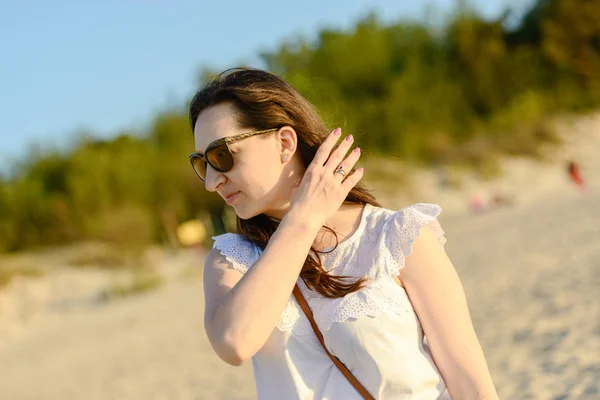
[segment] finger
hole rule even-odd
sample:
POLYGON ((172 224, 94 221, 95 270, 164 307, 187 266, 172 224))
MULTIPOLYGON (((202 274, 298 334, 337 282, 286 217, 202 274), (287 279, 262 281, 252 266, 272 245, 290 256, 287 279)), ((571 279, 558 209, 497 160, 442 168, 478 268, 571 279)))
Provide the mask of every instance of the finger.
POLYGON ((344 190, 346 194, 350 192, 350 191, 362 178, 364 174, 364 168, 361 167, 349 175, 347 175, 346 179, 342 182, 341 186, 342 190, 344 190))
POLYGON ((341 133, 341 128, 336 128, 323 142, 319 147, 312 162, 316 164, 316 165, 323 166, 329 157, 330 153, 340 137, 341 133))
MULTIPOLYGON (((346 159, 341 162, 335 170, 336 170, 341 167, 344 172, 345 172, 346 176, 350 173, 352 169, 355 165, 359 158, 361 154, 361 149, 357 146, 346 158, 346 159)), ((343 178, 343 175, 334 171, 334 174, 338 175, 343 178)))
POLYGON ((326 170, 333 172, 339 165, 342 161, 346 155, 351 146, 354 141, 353 135, 349 135, 342 141, 336 149, 332 152, 324 166, 326 170))

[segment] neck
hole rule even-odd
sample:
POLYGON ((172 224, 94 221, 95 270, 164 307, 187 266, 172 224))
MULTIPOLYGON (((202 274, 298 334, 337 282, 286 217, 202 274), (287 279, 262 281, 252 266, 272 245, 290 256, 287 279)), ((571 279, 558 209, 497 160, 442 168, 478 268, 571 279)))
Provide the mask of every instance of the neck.
POLYGON ((363 205, 352 203, 344 203, 333 216, 330 217, 324 225, 324 228, 320 230, 314 241, 314 245, 316 248, 321 250, 331 248, 337 243, 341 242, 352 235, 359 227, 362 215, 363 205), (331 231, 331 230, 335 233, 335 237, 331 231))

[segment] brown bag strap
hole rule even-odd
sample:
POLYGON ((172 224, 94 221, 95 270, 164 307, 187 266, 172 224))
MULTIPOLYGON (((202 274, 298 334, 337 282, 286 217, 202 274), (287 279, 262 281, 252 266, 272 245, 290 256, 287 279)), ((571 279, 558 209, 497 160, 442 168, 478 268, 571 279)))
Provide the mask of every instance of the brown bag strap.
POLYGON ((313 329, 326 353, 337 367, 364 399, 369 400, 375 400, 375 399, 336 356, 332 355, 325 346, 323 337, 315 321, 314 320, 312 312, 300 290, 297 283, 292 291, 297 301, 309 320, 313 329))

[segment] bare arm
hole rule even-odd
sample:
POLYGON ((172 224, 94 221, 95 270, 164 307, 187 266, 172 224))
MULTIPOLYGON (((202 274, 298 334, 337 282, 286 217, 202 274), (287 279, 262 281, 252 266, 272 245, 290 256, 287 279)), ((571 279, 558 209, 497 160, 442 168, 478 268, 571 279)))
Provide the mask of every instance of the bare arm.
POLYGON ((498 397, 481 347, 473 327, 463 288, 455 269, 443 248, 429 228, 423 227, 420 231, 420 236, 413 244, 412 254, 407 257, 405 266, 401 271, 399 276, 406 289, 412 304, 419 318, 429 342, 433 358, 443 377, 451 397, 458 399, 496 400, 498 397))
POLYGON ((254 354, 261 348, 273 329, 289 298, 318 229, 313 228, 286 216, 256 263, 244 275, 230 268, 229 263, 216 248, 210 252, 205 264, 204 277, 205 307, 205 328, 210 342, 217 354, 229 364, 240 365, 254 354))
POLYGON ((270 335, 288 301, 316 235, 328 218, 338 210, 352 187, 356 185, 363 175, 360 169, 346 177, 334 173, 336 167, 343 161, 346 170, 350 170, 358 159, 360 152, 353 152, 344 159, 353 140, 344 140, 336 149, 332 150, 340 136, 335 130, 323 143, 305 173, 291 200, 290 208, 259 258, 244 275, 230 269, 228 263, 218 252, 212 251, 206 261, 204 276, 205 296, 205 328, 212 346, 221 358, 232 365, 240 365, 260 350, 270 335))

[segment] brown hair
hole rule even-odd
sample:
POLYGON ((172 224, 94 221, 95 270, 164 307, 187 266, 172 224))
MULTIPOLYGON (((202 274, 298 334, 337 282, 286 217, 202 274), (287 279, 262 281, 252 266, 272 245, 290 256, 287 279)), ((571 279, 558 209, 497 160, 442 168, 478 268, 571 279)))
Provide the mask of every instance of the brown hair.
MULTIPOLYGON (((298 151, 305 168, 311 163, 317 150, 329 132, 315 108, 293 87, 275 74, 261 70, 244 68, 234 68, 223 72, 217 76, 194 96, 190 105, 189 114, 192 131, 201 112, 209 107, 228 102, 235 105, 239 127, 261 130, 285 126, 290 126, 295 130, 298 138, 298 151)), ((311 246, 311 251, 314 256, 308 255, 301 271, 300 276, 308 287, 329 298, 337 298, 361 289, 366 278, 361 278, 353 282, 346 283, 350 276, 329 275, 324 269, 317 250, 311 246)), ((237 218, 238 233, 264 249, 281 221, 265 214, 261 214, 246 220, 237 218)), ((345 201, 358 204, 380 205, 371 193, 359 183, 349 193, 345 201)), ((334 234, 338 243, 337 235, 330 228, 326 228, 334 234)))

